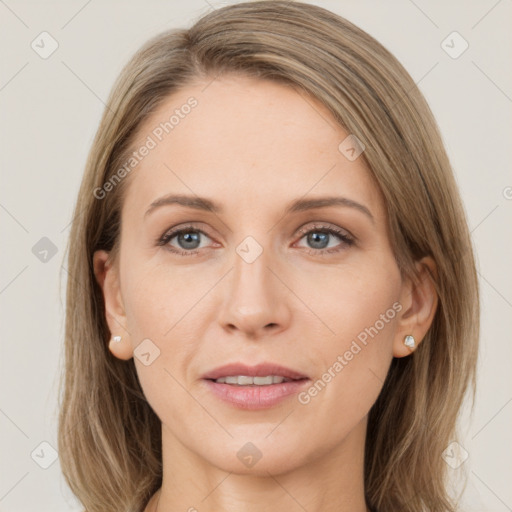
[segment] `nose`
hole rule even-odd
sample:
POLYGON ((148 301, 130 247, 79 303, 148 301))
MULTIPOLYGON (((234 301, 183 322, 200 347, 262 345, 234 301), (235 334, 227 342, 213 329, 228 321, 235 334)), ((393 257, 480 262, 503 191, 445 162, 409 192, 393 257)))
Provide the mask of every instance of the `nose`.
POLYGON ((228 282, 226 296, 219 315, 219 321, 223 329, 232 334, 238 332, 251 339, 258 339, 272 334, 274 335, 288 328, 291 317, 291 313, 288 302, 290 293, 277 276, 265 251, 253 262, 249 263, 237 255, 235 257, 234 268, 227 278, 228 282))

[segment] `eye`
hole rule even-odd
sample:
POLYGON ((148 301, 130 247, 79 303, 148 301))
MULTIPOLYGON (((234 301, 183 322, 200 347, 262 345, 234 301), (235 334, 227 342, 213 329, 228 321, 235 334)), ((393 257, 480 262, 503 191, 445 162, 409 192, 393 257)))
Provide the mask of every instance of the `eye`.
POLYGON ((299 233, 303 234, 301 240, 305 238, 307 243, 311 246, 312 250, 306 251, 311 254, 316 254, 335 253, 353 245, 355 240, 348 232, 339 228, 315 224, 312 228, 299 230, 299 233), (333 238, 340 240, 342 242, 334 245, 329 245, 333 238))
MULTIPOLYGON (((308 229, 300 228, 299 233, 303 235, 300 240, 305 239, 310 246, 305 248, 309 254, 317 255, 321 255, 339 252, 351 246, 355 243, 355 239, 347 232, 341 228, 316 224, 308 229), (337 238, 340 242, 331 245, 337 238)), ((200 253, 200 249, 206 248, 201 246, 202 238, 212 239, 205 232, 191 225, 187 225, 179 228, 173 228, 162 235, 155 243, 159 246, 163 246, 171 252, 183 256, 192 256, 200 253)))
POLYGON ((167 232, 157 241, 157 245, 164 246, 169 250, 182 256, 187 256, 196 254, 199 252, 201 241, 201 237, 209 238, 204 231, 198 229, 192 226, 186 226, 181 228, 172 230, 167 232), (175 239, 174 246, 171 242, 175 239))

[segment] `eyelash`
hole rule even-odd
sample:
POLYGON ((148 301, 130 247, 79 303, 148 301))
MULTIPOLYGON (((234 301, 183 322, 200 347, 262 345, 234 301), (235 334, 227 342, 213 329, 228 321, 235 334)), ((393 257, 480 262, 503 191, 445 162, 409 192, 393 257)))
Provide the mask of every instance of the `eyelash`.
MULTIPOLYGON (((200 251, 199 249, 187 251, 183 250, 179 250, 169 245, 170 240, 183 233, 200 233, 210 238, 204 231, 191 225, 164 233, 156 242, 156 246, 164 246, 171 252, 181 256, 192 256, 197 255, 200 251)), ((343 231, 336 228, 320 225, 315 225, 308 229, 300 229, 298 232, 302 235, 300 239, 309 234, 315 232, 319 232, 336 236, 342 241, 342 245, 344 244, 348 247, 354 245, 355 239, 343 231)), ((305 250, 308 254, 325 256, 328 254, 336 253, 345 249, 338 247, 334 248, 326 249, 313 249, 305 250)))

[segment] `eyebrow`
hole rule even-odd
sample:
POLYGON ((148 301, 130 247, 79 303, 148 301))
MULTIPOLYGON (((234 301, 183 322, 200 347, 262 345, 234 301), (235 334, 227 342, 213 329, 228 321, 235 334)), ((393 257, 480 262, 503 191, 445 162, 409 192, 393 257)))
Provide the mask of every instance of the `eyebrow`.
MULTIPOLYGON (((365 206, 349 198, 336 196, 322 197, 307 199, 298 199, 291 202, 285 210, 285 214, 332 206, 341 206, 355 209, 364 214, 375 224, 375 220, 369 209, 365 206)), ((204 197, 175 194, 171 194, 157 199, 151 203, 144 215, 144 218, 158 208, 168 205, 179 205, 193 209, 209 211, 217 214, 223 212, 223 208, 215 202, 209 199, 204 197)))

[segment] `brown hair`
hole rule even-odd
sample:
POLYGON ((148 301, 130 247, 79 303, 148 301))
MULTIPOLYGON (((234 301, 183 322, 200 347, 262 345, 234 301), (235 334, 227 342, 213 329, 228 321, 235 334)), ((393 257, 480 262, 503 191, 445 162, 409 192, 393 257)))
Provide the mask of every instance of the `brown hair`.
POLYGON ((121 361, 108 352, 109 337, 102 292, 94 276, 92 260, 95 250, 109 250, 113 259, 119 247, 120 213, 128 178, 123 180, 99 200, 96 193, 124 164, 142 122, 172 93, 199 79, 211 79, 223 73, 236 73, 277 81, 305 91, 327 107, 341 127, 365 143, 363 157, 385 198, 391 241, 402 274, 415 277, 414 262, 429 254, 437 265, 436 287, 440 302, 430 330, 416 351, 408 357, 393 360, 382 390, 369 415, 365 462, 365 492, 368 505, 380 512, 403 510, 453 511, 455 506, 449 496, 442 452, 456 436, 458 413, 470 383, 474 394, 479 328, 479 299, 474 257, 464 211, 448 158, 435 121, 427 103, 406 70, 380 43, 345 19, 319 7, 300 2, 262 1, 235 4, 210 12, 190 28, 167 31, 146 43, 124 68, 112 90, 88 158, 76 205, 69 241, 64 367, 58 438, 62 470, 71 489, 89 512, 140 511, 162 483, 161 423, 142 393, 133 360, 121 361))

